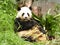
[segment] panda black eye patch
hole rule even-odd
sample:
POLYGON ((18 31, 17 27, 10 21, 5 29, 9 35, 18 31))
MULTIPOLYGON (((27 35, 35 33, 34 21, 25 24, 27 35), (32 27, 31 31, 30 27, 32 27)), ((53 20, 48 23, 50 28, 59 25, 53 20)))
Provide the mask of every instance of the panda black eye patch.
POLYGON ((22 15, 23 17, 25 13, 23 13, 22 15))
POLYGON ((29 16, 29 13, 26 14, 29 16))

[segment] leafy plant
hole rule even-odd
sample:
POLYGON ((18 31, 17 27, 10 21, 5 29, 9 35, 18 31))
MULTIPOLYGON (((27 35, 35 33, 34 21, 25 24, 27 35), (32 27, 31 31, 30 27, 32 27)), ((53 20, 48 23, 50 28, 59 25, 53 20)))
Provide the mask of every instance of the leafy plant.
POLYGON ((45 16, 44 14, 42 18, 40 18, 34 15, 33 16, 38 22, 39 20, 39 22, 43 27, 43 29, 44 27, 46 31, 47 30, 48 35, 53 36, 55 36, 55 33, 58 29, 59 31, 60 24, 59 26, 60 22, 60 14, 53 15, 49 14, 49 10, 48 12, 45 16))

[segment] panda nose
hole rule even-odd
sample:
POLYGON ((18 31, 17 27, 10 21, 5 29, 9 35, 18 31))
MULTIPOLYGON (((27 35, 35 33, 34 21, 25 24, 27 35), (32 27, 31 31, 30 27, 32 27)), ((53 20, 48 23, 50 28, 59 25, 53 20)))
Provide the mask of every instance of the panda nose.
POLYGON ((24 18, 27 19, 27 17, 24 18))

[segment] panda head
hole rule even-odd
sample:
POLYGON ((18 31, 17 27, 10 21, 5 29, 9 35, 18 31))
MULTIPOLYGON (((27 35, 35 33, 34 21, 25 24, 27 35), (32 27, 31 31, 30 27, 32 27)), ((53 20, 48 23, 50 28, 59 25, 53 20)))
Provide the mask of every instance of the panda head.
POLYGON ((18 11, 18 13, 16 17, 16 18, 20 18, 21 21, 27 21, 31 19, 32 18, 32 14, 31 10, 27 7, 23 7, 19 10, 21 11, 18 11))

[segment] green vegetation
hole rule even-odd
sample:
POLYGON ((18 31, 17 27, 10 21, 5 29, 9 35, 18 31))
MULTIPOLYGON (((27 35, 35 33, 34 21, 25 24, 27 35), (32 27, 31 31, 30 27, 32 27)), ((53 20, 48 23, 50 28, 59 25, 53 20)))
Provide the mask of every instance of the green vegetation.
POLYGON ((60 14, 58 13, 57 12, 56 16, 52 16, 49 14, 45 14, 47 15, 43 16, 42 20, 40 20, 37 18, 35 18, 39 20, 37 21, 40 21, 44 28, 45 25, 46 29, 47 30, 50 32, 48 33, 52 35, 54 32, 54 36, 56 36, 56 39, 55 39, 51 41, 47 41, 47 43, 45 42, 34 42, 32 43, 27 41, 23 41, 25 40, 20 38, 14 33, 14 20, 17 12, 16 9, 16 5, 15 4, 10 1, 12 0, 0 0, 0 45, 60 45, 60 15, 59 17, 60 14), (46 22, 46 20, 47 20, 47 21, 46 22), (50 25, 52 26, 49 26, 50 25), (51 33, 51 31, 52 31, 52 32, 51 33))

